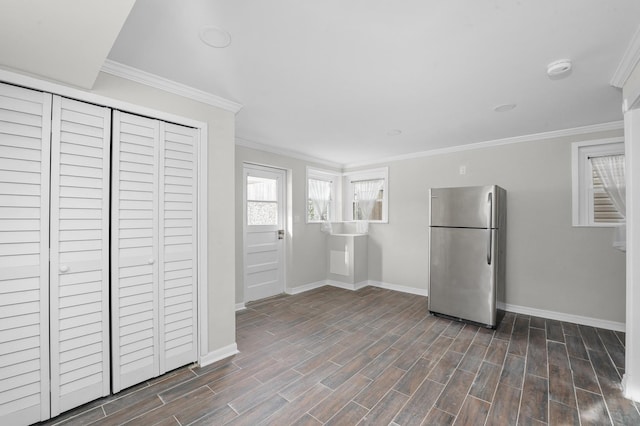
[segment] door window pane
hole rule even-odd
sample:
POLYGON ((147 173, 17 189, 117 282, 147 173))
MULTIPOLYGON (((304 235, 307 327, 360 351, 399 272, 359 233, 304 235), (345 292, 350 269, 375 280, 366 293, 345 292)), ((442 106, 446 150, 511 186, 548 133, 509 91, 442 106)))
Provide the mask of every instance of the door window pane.
POLYGON ((247 178, 247 225, 278 225, 278 220, 277 180, 272 179, 249 176, 247 178))
POLYGON ((247 202, 247 210, 248 225, 278 225, 277 210, 277 202, 247 202))

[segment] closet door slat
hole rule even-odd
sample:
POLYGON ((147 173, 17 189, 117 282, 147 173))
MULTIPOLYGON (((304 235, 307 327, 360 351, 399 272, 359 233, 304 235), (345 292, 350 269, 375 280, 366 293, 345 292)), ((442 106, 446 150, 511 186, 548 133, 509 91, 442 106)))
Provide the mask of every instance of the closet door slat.
POLYGON ((77 406, 109 394, 110 390, 109 329, 109 196, 111 109, 53 96, 51 191, 51 249, 50 272, 51 306, 51 409, 52 417, 77 406), (69 217, 91 217, 96 219, 86 221, 65 219, 69 217), (84 222, 84 226, 69 226, 70 222, 84 222), (97 181, 98 185, 85 183, 97 181))
POLYGON ((159 211, 160 217, 160 271, 160 312, 160 372, 164 373, 197 360, 197 234, 196 230, 197 216, 197 150, 198 130, 192 128, 161 122, 160 127, 160 207, 159 211), (166 178, 186 170, 189 177, 185 178, 184 185, 174 185, 166 178), (177 213, 182 214, 185 219, 174 219, 177 213))
POLYGON ((113 117, 112 170, 111 247, 112 349, 113 391, 116 392, 160 374, 159 359, 159 331, 158 327, 159 283, 158 241, 159 237, 158 206, 159 121, 115 111, 113 117), (128 153, 135 152, 135 156, 128 153))
POLYGON ((50 414, 49 385, 49 201, 51 95, 0 83, 0 373, 0 425, 25 425, 48 419, 50 414))

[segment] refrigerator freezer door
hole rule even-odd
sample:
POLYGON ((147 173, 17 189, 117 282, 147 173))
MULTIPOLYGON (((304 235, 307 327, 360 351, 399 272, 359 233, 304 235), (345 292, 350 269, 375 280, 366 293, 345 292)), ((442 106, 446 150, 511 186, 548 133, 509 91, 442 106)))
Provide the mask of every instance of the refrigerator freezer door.
POLYGON ((497 211, 496 186, 481 186, 479 187, 439 188, 430 188, 430 226, 449 227, 485 228, 490 227, 496 228, 498 224, 497 211))
POLYGON ((430 262, 428 307, 431 312, 443 314, 493 327, 496 325, 496 266, 497 230, 454 228, 430 228, 430 262), (491 235, 491 245, 488 244, 491 235))

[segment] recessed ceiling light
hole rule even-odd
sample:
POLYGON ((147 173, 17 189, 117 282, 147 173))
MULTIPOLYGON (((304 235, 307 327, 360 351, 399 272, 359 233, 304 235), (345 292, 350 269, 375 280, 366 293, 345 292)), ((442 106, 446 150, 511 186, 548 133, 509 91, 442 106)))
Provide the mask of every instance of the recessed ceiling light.
POLYGON ((231 37, 228 32, 217 27, 211 26, 204 26, 199 29, 198 34, 202 42, 211 47, 218 48, 224 48, 230 45, 231 41, 231 37))
POLYGON ((401 130, 397 129, 389 129, 391 130, 387 130, 386 134, 389 136, 397 136, 401 134, 402 132, 401 130))
POLYGON ((497 112, 506 112, 512 110, 516 107, 516 104, 510 103, 512 104, 502 104, 495 107, 494 106, 494 111, 497 112))
POLYGON ((563 59, 557 61, 551 62, 547 67, 547 73, 549 77, 556 77, 567 74, 572 68, 572 64, 571 60, 567 59, 563 59))

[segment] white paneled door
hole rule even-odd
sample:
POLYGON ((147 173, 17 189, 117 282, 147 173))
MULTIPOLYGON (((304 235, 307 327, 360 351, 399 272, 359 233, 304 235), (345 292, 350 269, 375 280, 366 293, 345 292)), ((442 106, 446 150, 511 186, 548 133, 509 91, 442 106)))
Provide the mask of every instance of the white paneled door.
POLYGON ((197 360, 197 248, 196 218, 197 186, 197 130, 120 112, 114 111, 112 161, 112 333, 113 387, 115 392, 188 363, 197 360))
POLYGON ((244 301, 247 302, 273 296, 284 292, 284 252, 285 230, 285 190, 286 174, 284 170, 248 164, 244 164, 244 171, 244 301))
POLYGON ((51 95, 6 85, 0 83, 0 424, 7 425, 34 423, 49 418, 50 411, 49 390, 49 194, 51 95))
POLYGON ((50 303, 51 387, 51 417, 62 412, 110 393, 109 326, 109 198, 111 109, 54 96, 52 116, 51 179, 51 208, 50 303))

